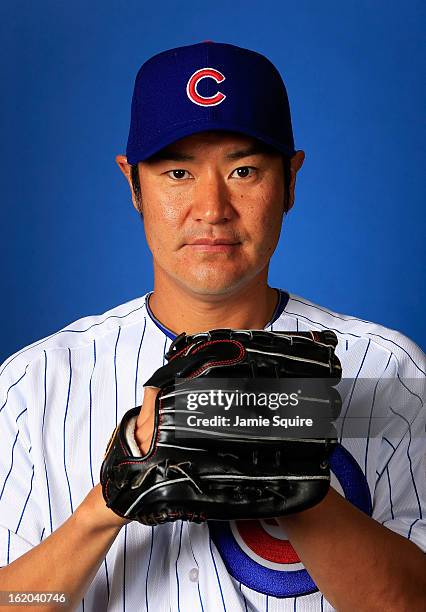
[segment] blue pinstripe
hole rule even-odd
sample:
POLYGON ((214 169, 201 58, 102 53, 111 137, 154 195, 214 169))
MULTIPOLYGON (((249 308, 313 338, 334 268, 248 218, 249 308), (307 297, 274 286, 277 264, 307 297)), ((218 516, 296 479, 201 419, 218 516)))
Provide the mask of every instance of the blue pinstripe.
POLYGON ((406 422, 408 426, 409 440, 406 451, 407 456, 409 463, 410 473, 419 509, 419 517, 423 519, 421 506, 419 497, 412 469, 412 465, 411 458, 409 452, 411 441, 412 440, 411 433, 411 425, 406 418, 391 407, 389 408, 393 413, 401 418, 406 422))
POLYGON ((184 522, 180 521, 180 529, 179 544, 178 551, 175 563, 175 571, 177 587, 177 601, 178 611, 180 612, 180 586, 178 572, 178 562, 181 550, 181 543, 182 537, 183 523, 184 522))
POLYGON ((226 612, 226 608, 222 589, 218 572, 212 548, 212 540, 210 534, 209 536, 209 541, 210 551, 214 566, 218 584, 220 591, 224 612, 226 612))
POLYGON ((73 506, 71 490, 69 478, 66 465, 66 421, 68 412, 72 375, 71 351, 68 347, 69 359, 69 380, 67 397, 63 428, 63 458, 65 474, 68 487, 71 513, 73 513, 73 506))
POLYGON ((95 486, 93 474, 92 448, 92 387, 92 380, 96 365, 96 343, 93 339, 93 348, 94 358, 92 371, 90 376, 89 385, 89 462, 91 479, 93 488, 95 486))
POLYGON ((239 586, 239 588, 244 600, 245 607, 245 611, 248 612, 248 610, 247 601, 245 596, 243 592, 242 591, 242 584, 240 581, 239 586))
MULTIPOLYGON (((90 471, 92 483, 92 486, 94 486, 94 482, 92 462, 92 409, 93 405, 92 400, 92 383, 93 375, 95 370, 96 362, 96 341, 94 338, 93 343, 93 366, 90 378, 89 385, 89 453, 90 471)), ((105 572, 106 579, 107 597, 107 602, 109 602, 110 594, 109 577, 108 570, 107 557, 106 555, 103 561, 105 572)))
POLYGON ((412 395, 417 398, 420 402, 422 407, 424 406, 424 403, 421 397, 410 389, 401 379, 398 372, 397 373, 397 378, 401 385, 412 395))
POLYGON ((346 417, 348 412, 353 395, 355 389, 356 383, 358 379, 364 363, 367 354, 370 346, 371 341, 369 338, 368 342, 364 355, 361 362, 360 366, 353 383, 350 395, 344 416, 343 417, 340 437, 339 442, 342 443, 343 433, 344 426, 346 421, 346 417))
MULTIPOLYGON (((189 525, 187 521, 186 524, 186 528, 188 536, 188 539, 194 561, 199 571, 199 564, 195 556, 193 548, 189 531, 189 525)), ((199 579, 197 582, 198 593, 202 612, 204 612, 204 608, 201 595, 199 584, 199 579)))
POLYGON ((149 558, 148 563, 146 576, 145 583, 145 597, 146 611, 148 612, 149 608, 148 603, 148 578, 150 567, 152 556, 153 547, 154 533, 154 528, 152 525, 151 530, 151 542, 149 558))
POLYGON ((34 473, 34 465, 32 468, 32 474, 30 484, 30 489, 25 502, 18 522, 15 533, 17 534, 24 514, 27 506, 28 501, 31 495, 33 483, 34 473))
MULTIPOLYGON (((342 332, 342 331, 338 329, 333 327, 327 326, 304 315, 286 310, 286 314, 292 315, 296 318, 298 317, 316 325, 318 325, 323 328, 329 330, 334 331, 338 333, 357 338, 361 338, 363 336, 349 332, 342 332)), ((330 315, 333 316, 335 315, 330 315)))
POLYGON ((421 519, 419 518, 418 518, 414 520, 414 521, 410 526, 407 537, 410 541, 411 537, 411 533, 413 526, 421 519))
POLYGON ((144 326, 139 346, 137 355, 136 366, 135 380, 134 399, 134 403, 136 407, 138 401, 137 398, 137 393, 138 375, 138 371, 140 354, 144 338, 146 327, 146 316, 144 319, 144 326))
POLYGON ((22 415, 23 413, 27 411, 27 408, 24 408, 19 414, 16 418, 15 420, 16 424, 18 420, 22 415))
MULTIPOLYGON (((5 478, 2 489, 0 493, 0 499, 2 498, 6 484, 11 472, 13 467, 14 454, 14 450, 20 431, 19 433, 19 429, 16 435, 14 442, 12 446, 11 455, 11 465, 9 470, 5 478)), ((17 423, 22 414, 27 411, 26 407, 17 417, 15 421, 17 423)))
MULTIPOLYGON (((154 527, 151 527, 151 543, 150 554, 147 568, 146 579, 145 584, 146 582, 145 590, 146 604, 146 608, 147 612, 148 612, 148 580, 149 574, 152 555, 153 546, 154 534, 154 527)), ((167 340, 167 336, 165 339, 165 344, 163 350, 163 364, 164 364, 166 348, 167 340)), ((141 342, 142 344, 142 339, 141 342)))
POLYGON ((116 362, 117 352, 117 348, 121 330, 121 328, 119 325, 118 331, 114 352, 114 369, 115 391, 115 424, 117 427, 118 419, 118 394, 117 373, 116 362))
POLYGON ((387 478, 388 482, 389 494, 390 507, 392 520, 393 519, 394 519, 393 505, 392 500, 392 493, 390 477, 389 472, 389 468, 387 464, 386 468, 387 478))
POLYGON ((395 452, 396 448, 384 435, 382 439, 386 441, 392 448, 395 452))
POLYGON ((15 439, 12 446, 11 457, 11 464, 8 472, 6 475, 1 492, 0 493, 0 499, 2 498, 5 488, 8 479, 12 470, 13 466, 14 449, 19 435, 19 429, 16 434, 15 439))
MULTIPOLYGON (((369 417, 367 437, 366 438, 366 443, 364 467, 364 473, 367 478, 367 471, 368 453, 370 437, 371 425, 372 418, 374 407, 376 395, 377 388, 380 381, 380 379, 378 379, 375 386, 373 396, 372 404, 369 417)), ((381 377, 383 377, 394 353, 391 353, 389 357, 386 365, 382 373, 381 377)))
POLYGON ((400 350, 404 352, 416 368, 420 372, 426 376, 426 372, 420 368, 420 366, 416 363, 408 352, 400 345, 394 341, 384 337, 378 334, 370 333, 368 335, 374 336, 391 343, 398 347, 400 350))
MULTIPOLYGON (((380 473, 376 471, 376 472, 378 475, 378 477, 376 481, 376 487, 377 485, 381 479, 384 473, 386 472, 387 464, 386 465, 382 470, 380 473)), ((391 456, 388 460, 388 462, 393 457, 391 456)))
POLYGON ((165 354, 167 351, 167 346, 169 338, 166 335, 163 350, 163 365, 164 365, 166 361, 165 354))
MULTIPOLYGON (((45 416, 47 401, 47 352, 43 350, 45 358, 44 379, 44 404, 42 426, 42 438, 44 443, 44 434, 45 416)), ((52 513, 49 483, 47 469, 46 460, 43 452, 43 458, 45 471, 48 499, 49 513, 51 534, 53 531, 53 526, 52 513)))
MULTIPOLYGON (((115 424, 117 427, 118 419, 118 392, 117 369, 117 348, 120 336, 121 330, 121 326, 119 326, 116 340, 114 350, 114 360, 113 358, 114 366, 115 394, 115 424)), ((127 544, 127 525, 125 525, 124 530, 123 558, 123 585, 122 592, 123 608, 123 612, 125 611, 126 602, 125 599, 125 584, 126 566, 127 544)))
POLYGON ((20 378, 8 388, 6 395, 6 398, 4 403, 0 408, 0 412, 3 410, 6 405, 8 400, 8 396, 11 389, 15 386, 23 379, 26 374, 27 369, 29 364, 27 364, 27 365, 24 372, 20 378))
POLYGON ((202 612, 204 612, 204 606, 203 606, 201 594, 199 585, 199 581, 197 582, 197 586, 199 597, 200 603, 202 612))
POLYGON ((123 608, 123 612, 125 612, 126 606, 126 601, 125 597, 126 593, 126 559, 127 537, 127 529, 128 525, 126 524, 124 528, 124 540, 123 561, 123 586, 122 590, 123 608))
POLYGON ((364 473, 367 478, 368 448, 369 450, 369 438, 371 429, 371 425, 372 417, 374 409, 375 402, 377 389, 380 379, 376 382, 374 389, 369 418, 368 425, 368 429, 366 439, 365 453, 364 462, 364 473))
POLYGON ((309 304, 309 303, 295 297, 290 296, 291 301, 297 302, 309 307, 325 313, 328 315, 343 321, 352 321, 350 320, 358 321, 366 323, 371 323, 368 321, 360 319, 357 317, 352 317, 340 316, 336 314, 332 314, 326 309, 320 307, 316 305, 309 304))
POLYGON ((107 596, 107 601, 109 604, 110 595, 109 576, 108 571, 107 558, 106 555, 104 559, 104 563, 106 578, 107 596))

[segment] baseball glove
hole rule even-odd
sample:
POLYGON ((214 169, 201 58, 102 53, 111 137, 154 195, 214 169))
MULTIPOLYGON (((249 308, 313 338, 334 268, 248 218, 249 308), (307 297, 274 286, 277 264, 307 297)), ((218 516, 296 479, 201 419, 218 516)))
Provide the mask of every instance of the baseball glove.
MULTIPOLYGON (((295 332, 252 330, 216 329, 192 335, 181 334, 172 343, 166 355, 168 363, 157 370, 144 385, 161 389, 156 397, 154 433, 149 450, 143 457, 133 435, 140 407, 129 410, 111 436, 101 469, 101 484, 106 505, 121 517, 152 525, 178 520, 196 521, 271 518, 301 511, 317 504, 327 493, 330 482, 329 457, 337 442, 334 436, 321 438, 294 438, 288 433, 248 436, 230 427, 225 435, 211 428, 200 429, 198 438, 186 427, 177 426, 178 419, 184 411, 176 408, 176 397, 189 392, 195 379, 214 384, 214 379, 230 379, 236 383, 249 380, 294 378, 319 379, 324 383, 319 401, 331 408, 334 419, 340 411, 340 396, 334 387, 341 379, 341 367, 335 352, 338 337, 331 331, 295 332)), ((208 404, 201 412, 205 415, 209 413, 208 404)))

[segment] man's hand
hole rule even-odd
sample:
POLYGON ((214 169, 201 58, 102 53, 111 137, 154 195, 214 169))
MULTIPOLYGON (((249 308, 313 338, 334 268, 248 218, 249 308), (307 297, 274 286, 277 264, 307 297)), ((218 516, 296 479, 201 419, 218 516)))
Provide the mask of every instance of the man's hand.
POLYGON ((383 612, 410 612, 423 609, 426 598, 426 586, 424 580, 426 569, 426 557, 417 545, 382 525, 359 510, 331 487, 325 498, 316 506, 300 513, 275 519, 284 531, 308 572, 328 601, 338 610, 344 612, 383 612))
MULTIPOLYGON (((81 602, 100 566, 121 529, 129 521, 118 516, 105 505, 100 484, 97 484, 88 494, 67 520, 40 543, 4 567, 0 568, 0 591, 58 591, 66 594, 67 602, 64 606, 46 604, 41 607, 43 611, 78 610, 81 602)), ((12 610, 12 606, 8 606, 7 610, 12 610)), ((36 609, 31 604, 30 609, 36 609)), ((1 606, 2 611, 7 608, 1 606)))
POLYGON ((144 397, 140 413, 137 419, 134 433, 135 439, 143 455, 147 454, 150 447, 154 429, 155 407, 155 400, 157 395, 160 390, 159 388, 149 387, 145 387, 144 397))
POLYGON ((89 492, 81 504, 76 510, 75 513, 82 524, 88 529, 93 531, 97 530, 102 531, 106 531, 110 529, 119 529, 130 522, 130 521, 119 516, 106 506, 105 501, 102 495, 102 490, 101 483, 97 483, 89 492))

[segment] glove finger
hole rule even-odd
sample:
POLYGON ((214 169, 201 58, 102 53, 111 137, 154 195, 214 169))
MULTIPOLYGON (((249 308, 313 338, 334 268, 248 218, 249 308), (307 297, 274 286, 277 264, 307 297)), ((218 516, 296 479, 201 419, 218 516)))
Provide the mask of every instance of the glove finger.
POLYGON ((148 386, 164 388, 172 384, 176 378, 194 378, 203 374, 215 367, 225 366, 227 367, 238 363, 244 360, 246 356, 246 351, 244 347, 240 342, 227 339, 222 340, 208 341, 196 346, 190 346, 187 350, 192 352, 177 359, 173 358, 169 363, 160 368, 144 383, 144 387, 148 386))

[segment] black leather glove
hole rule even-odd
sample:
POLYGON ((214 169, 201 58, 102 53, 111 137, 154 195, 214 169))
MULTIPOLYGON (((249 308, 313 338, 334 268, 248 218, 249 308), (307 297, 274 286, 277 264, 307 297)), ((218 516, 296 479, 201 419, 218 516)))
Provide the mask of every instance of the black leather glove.
MULTIPOLYGON (((312 439, 293 438, 289 433, 249 436, 231 426, 225 436, 209 427, 196 436, 177 424, 176 397, 191 391, 191 379, 230 379, 238 385, 238 380, 269 378, 316 378, 324 382, 319 403, 326 404, 334 419, 340 411, 340 397, 334 386, 341 379, 341 365, 335 354, 337 338, 333 331, 291 332, 278 331, 218 329, 192 335, 182 334, 175 339, 166 356, 169 362, 157 370, 144 385, 161 388, 156 398, 154 433, 149 451, 143 457, 134 438, 134 428, 141 407, 133 408, 126 413, 110 439, 101 470, 101 482, 106 505, 122 517, 150 525, 179 520, 201 522, 208 519, 227 520, 277 517, 307 509, 322 500, 328 491, 330 480, 328 459, 336 443, 334 436, 312 439)), ((209 405, 203 408, 204 415, 209 414, 209 405)))

